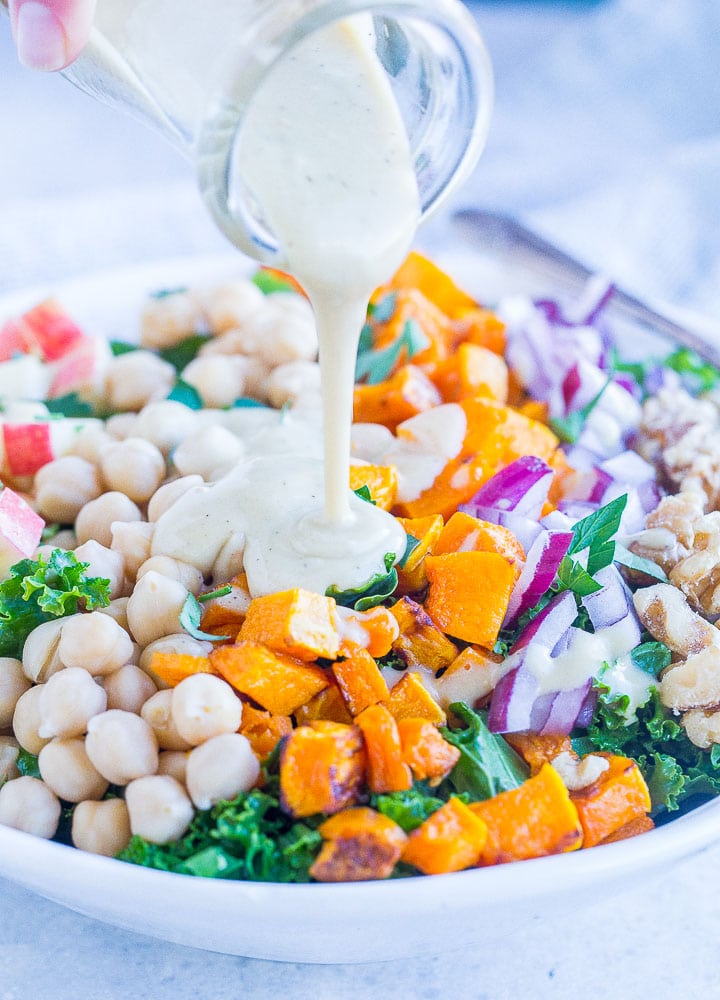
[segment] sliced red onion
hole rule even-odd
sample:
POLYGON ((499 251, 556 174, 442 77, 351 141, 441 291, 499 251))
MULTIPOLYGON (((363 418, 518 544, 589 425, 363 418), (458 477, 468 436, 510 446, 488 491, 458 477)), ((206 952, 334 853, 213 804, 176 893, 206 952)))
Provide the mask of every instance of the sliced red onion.
POLYGON ((566 308, 566 316, 570 322, 585 326, 592 326, 606 307, 615 292, 615 286, 608 278, 600 274, 591 277, 588 281, 579 300, 566 308))
POLYGON ((523 456, 512 462, 486 482, 462 510, 474 504, 480 507, 488 507, 503 511, 511 511, 528 516, 538 518, 546 500, 554 472, 548 464, 536 456, 523 456))
POLYGON ((555 695, 546 718, 541 728, 538 730, 540 734, 569 735, 575 727, 579 716, 584 707, 587 696, 591 688, 592 682, 589 678, 584 685, 570 690, 559 691, 555 695))
POLYGON ((554 700, 556 696, 556 692, 548 692, 537 697, 533 704, 530 715, 530 723, 528 728, 530 732, 537 733, 541 732, 549 716, 554 700))
POLYGON ((588 470, 593 469, 596 465, 598 460, 597 455, 586 448, 576 444, 567 449, 566 454, 566 458, 573 469, 578 470, 588 470))
POLYGON ((459 506, 459 510, 485 521, 505 527, 513 533, 527 553, 535 539, 542 533, 543 529, 537 521, 514 511, 500 511, 491 507, 484 507, 470 502, 459 506))
POLYGON ((572 532, 547 531, 540 535, 533 543, 528 551, 525 564, 512 592, 504 623, 505 627, 534 606, 552 583, 562 560, 566 554, 573 538, 572 532))
POLYGON ((654 481, 656 477, 654 467, 640 456, 636 451, 626 451, 602 462, 600 468, 613 479, 626 484, 639 485, 648 481, 654 481))
POLYGON ((626 617, 630 612, 630 604, 623 579, 615 566, 611 565, 604 568, 595 573, 594 578, 602 586, 602 590, 593 593, 582 598, 582 603, 596 632, 600 630, 614 625, 626 617))
POLYGON ((558 506, 558 510, 571 520, 570 521, 574 524, 597 510, 599 505, 596 503, 592 503, 587 501, 571 500, 564 500, 559 502, 558 506))
POLYGON ((592 686, 592 682, 581 707, 575 722, 576 727, 581 728, 586 728, 591 724, 598 698, 598 691, 596 687, 592 686))
POLYGON ((562 391, 564 404, 566 413, 573 409, 573 401, 580 390, 582 385, 582 381, 578 364, 573 364, 566 374, 562 384, 562 391))
POLYGON ((527 731, 531 724, 531 713, 537 695, 538 681, 534 674, 520 665, 502 677, 494 689, 488 715, 488 727, 491 732, 514 732, 527 731))
POLYGON ((553 651, 563 639, 577 616, 577 607, 574 595, 569 590, 555 596, 548 604, 525 628, 517 639, 510 652, 514 653, 526 647, 532 641, 553 651))
POLYGON ((594 504, 600 504, 608 488, 613 481, 614 476, 603 468, 594 466, 590 469, 574 472, 563 485, 563 494, 566 501, 572 500, 590 502, 594 504))
POLYGON ((555 510, 550 513, 541 519, 540 523, 546 530, 563 532, 572 531, 574 521, 561 511, 555 510))

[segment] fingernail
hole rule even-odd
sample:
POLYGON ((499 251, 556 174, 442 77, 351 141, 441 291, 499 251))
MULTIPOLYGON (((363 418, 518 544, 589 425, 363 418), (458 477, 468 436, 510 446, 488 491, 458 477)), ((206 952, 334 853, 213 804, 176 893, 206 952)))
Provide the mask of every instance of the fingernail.
POLYGON ((31 0, 24 0, 15 8, 14 27, 15 39, 20 62, 28 68, 47 71, 53 71, 62 68, 67 61, 66 37, 61 23, 54 13, 41 3, 31 0))

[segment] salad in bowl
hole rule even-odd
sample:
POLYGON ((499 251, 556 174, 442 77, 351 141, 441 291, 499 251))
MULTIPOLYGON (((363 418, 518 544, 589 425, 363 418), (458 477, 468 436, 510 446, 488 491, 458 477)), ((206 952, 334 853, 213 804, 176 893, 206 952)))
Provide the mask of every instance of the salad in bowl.
POLYGON ((487 309, 426 258, 414 253, 371 301, 357 359, 350 484, 357 500, 391 513, 407 539, 403 553, 360 586, 262 592, 251 546, 216 499, 241 456, 274 461, 281 492, 283 459, 319 429, 317 342, 311 311, 301 289, 284 274, 267 269, 223 284, 164 289, 147 298, 138 343, 105 337, 80 325, 54 300, 7 317, 0 331, 0 573, 0 824, 96 854, 184 876, 260 882, 358 882, 440 875, 595 848, 639 835, 720 791, 720 552, 717 371, 683 347, 629 362, 614 339, 607 312, 613 288, 592 282, 582 301, 561 303, 513 295, 487 309))

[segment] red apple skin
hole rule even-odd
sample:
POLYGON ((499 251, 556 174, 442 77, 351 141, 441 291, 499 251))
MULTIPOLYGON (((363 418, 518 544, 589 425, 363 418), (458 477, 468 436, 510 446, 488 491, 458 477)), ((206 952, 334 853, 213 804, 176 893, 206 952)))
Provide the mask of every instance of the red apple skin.
POLYGON ((21 318, 20 322, 28 347, 25 349, 37 353, 45 360, 49 362, 57 361, 79 346, 86 336, 80 327, 66 314, 55 300, 48 299, 26 312, 21 318))
POLYGON ((33 556, 41 539, 44 521, 19 494, 6 487, 0 493, 0 575, 5 576, 12 565, 25 558, 29 558, 33 556))
POLYGON ((52 444, 50 424, 44 421, 24 424, 2 424, 4 459, 3 466, 11 476, 32 476, 43 466, 56 457, 52 444))

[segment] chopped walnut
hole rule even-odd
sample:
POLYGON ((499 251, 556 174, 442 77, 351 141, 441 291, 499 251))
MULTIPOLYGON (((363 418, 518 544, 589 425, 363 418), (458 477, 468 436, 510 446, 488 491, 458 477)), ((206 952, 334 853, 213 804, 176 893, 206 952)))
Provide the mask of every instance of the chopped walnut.
POLYGON ((677 445, 689 431, 698 426, 702 426, 705 434, 712 434, 720 422, 720 410, 709 400, 698 400, 682 389, 663 389, 655 396, 649 398, 643 406, 642 417, 635 446, 637 451, 648 461, 658 464, 667 448, 677 445))
POLYGON ((708 616, 720 616, 720 510, 704 514, 701 496, 696 493, 683 493, 663 498, 655 511, 648 515, 645 528, 630 545, 634 553, 657 562, 668 575, 671 582, 685 594, 692 607, 708 616))
POLYGON ((569 751, 563 751, 551 760, 551 764, 558 773, 566 787, 570 791, 578 791, 591 785, 598 780, 601 774, 609 768, 609 762, 606 758, 596 755, 590 754, 581 759, 569 751))
POLYGON ((720 631, 691 609, 682 593, 673 585, 659 584, 637 591, 633 596, 635 607, 641 622, 654 638, 665 643, 673 652, 684 659, 673 664, 664 671, 659 684, 660 699, 665 706, 678 713, 696 709, 709 709, 720 705, 720 631))
POLYGON ((681 721, 691 742, 702 749, 709 749, 714 743, 720 743, 720 709, 710 712, 700 709, 693 709, 684 714, 681 721))

